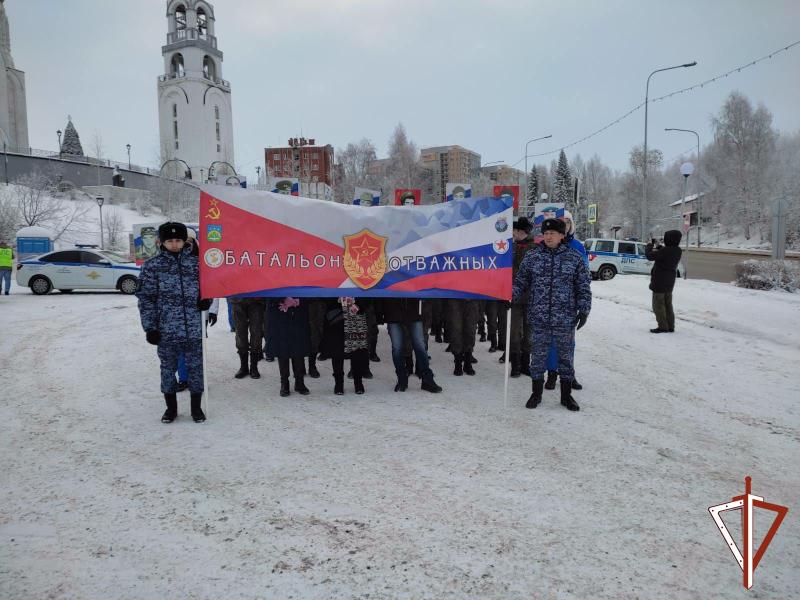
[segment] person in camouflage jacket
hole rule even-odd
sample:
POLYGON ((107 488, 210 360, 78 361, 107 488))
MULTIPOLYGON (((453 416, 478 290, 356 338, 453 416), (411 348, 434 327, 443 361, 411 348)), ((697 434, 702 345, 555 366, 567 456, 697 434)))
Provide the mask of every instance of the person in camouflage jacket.
POLYGON ((156 345, 161 369, 161 391, 164 395, 167 407, 161 421, 171 423, 177 416, 177 383, 174 375, 177 368, 179 354, 184 353, 188 374, 188 382, 191 400, 191 414, 196 423, 206 420, 200 405, 203 389, 201 310, 208 310, 211 300, 200 300, 198 257, 193 255, 185 245, 187 237, 187 227, 181 223, 168 222, 159 227, 159 238, 162 248, 159 254, 145 262, 141 270, 136 294, 141 321, 148 343, 156 345))
POLYGON ((572 361, 572 351, 576 327, 580 329, 585 323, 591 309, 591 280, 580 253, 565 243, 565 223, 557 219, 546 219, 542 224, 543 241, 525 255, 513 284, 513 297, 515 301, 527 297, 527 320, 531 329, 531 358, 530 369, 533 391, 526 407, 535 408, 541 401, 548 351, 552 342, 556 344, 558 355, 558 369, 561 379, 561 403, 571 410, 580 410, 571 395, 574 372, 572 361))

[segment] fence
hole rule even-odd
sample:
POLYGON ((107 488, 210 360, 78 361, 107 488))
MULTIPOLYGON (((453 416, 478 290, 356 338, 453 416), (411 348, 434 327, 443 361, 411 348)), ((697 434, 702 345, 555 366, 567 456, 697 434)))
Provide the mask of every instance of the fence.
POLYGON ((6 154, 13 154, 36 157, 95 166, 101 166, 113 168, 155 176, 161 175, 159 169, 130 164, 126 161, 115 161, 110 159, 98 158, 68 154, 62 152, 39 149, 28 147, 13 147, 3 144, 3 152, 6 154))

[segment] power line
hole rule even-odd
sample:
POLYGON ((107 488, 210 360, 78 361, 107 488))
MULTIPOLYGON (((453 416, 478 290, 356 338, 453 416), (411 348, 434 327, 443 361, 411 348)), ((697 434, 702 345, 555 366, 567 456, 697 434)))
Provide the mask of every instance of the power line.
MULTIPOLYGON (((761 62, 772 58, 777 55, 787 51, 800 44, 800 40, 797 41, 752 61, 748 63, 733 68, 726 72, 694 85, 674 91, 662 96, 648 100, 651 103, 664 100, 676 95, 686 93, 705 86, 727 77, 732 74, 737 73, 756 65, 761 62)), ((530 155, 527 157, 532 158, 551 155, 584 142, 596 136, 624 120, 645 106, 645 102, 642 102, 629 110, 621 116, 595 131, 571 143, 557 149, 541 153, 530 155)), ((512 166, 516 166, 526 158, 524 156, 512 166)))

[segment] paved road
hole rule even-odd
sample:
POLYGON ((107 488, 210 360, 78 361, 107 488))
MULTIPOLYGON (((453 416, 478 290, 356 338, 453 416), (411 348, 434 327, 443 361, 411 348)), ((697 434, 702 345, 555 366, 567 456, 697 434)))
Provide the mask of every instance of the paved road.
MULTIPOLYGON (((709 251, 690 248, 686 260, 687 274, 689 279, 706 279, 719 282, 732 282, 735 278, 734 264, 750 259, 767 260, 771 257, 767 254, 740 252, 709 251)), ((791 260, 800 260, 798 257, 786 257, 791 260)))

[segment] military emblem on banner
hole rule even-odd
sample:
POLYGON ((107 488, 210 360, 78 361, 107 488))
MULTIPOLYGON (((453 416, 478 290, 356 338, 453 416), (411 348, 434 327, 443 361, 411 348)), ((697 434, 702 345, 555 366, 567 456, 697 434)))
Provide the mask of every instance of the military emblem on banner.
POLYGON ((222 225, 207 225, 207 233, 206 237, 207 241, 216 243, 222 241, 222 225))
POLYGON ((351 280, 360 288, 365 290, 373 287, 381 280, 386 271, 387 264, 386 251, 387 237, 379 236, 366 228, 355 234, 343 237, 345 245, 343 261, 345 271, 351 280))

